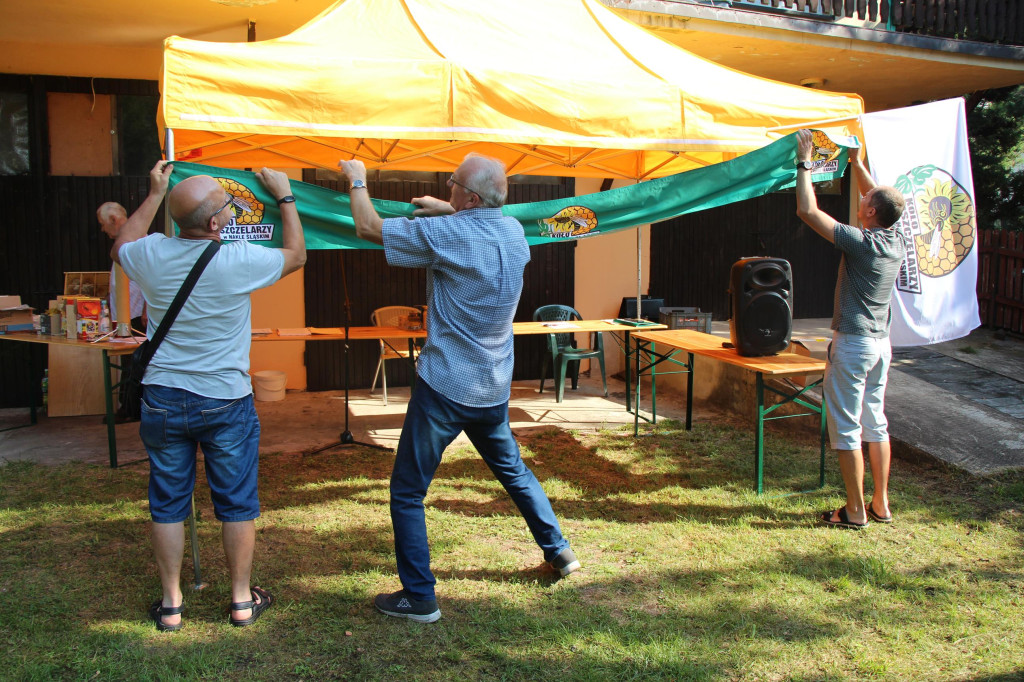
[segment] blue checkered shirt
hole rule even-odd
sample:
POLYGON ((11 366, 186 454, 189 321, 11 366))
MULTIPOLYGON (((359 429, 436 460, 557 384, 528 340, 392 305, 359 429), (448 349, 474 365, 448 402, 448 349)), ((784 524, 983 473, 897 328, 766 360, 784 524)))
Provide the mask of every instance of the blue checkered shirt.
POLYGON ((432 388, 450 400, 471 407, 491 407, 509 401, 514 358, 512 324, 523 286, 523 271, 531 257, 523 228, 515 218, 503 216, 500 208, 477 208, 458 212, 454 215, 425 218, 396 218, 383 220, 383 242, 388 263, 394 266, 426 269, 429 335, 417 362, 417 374, 432 388))

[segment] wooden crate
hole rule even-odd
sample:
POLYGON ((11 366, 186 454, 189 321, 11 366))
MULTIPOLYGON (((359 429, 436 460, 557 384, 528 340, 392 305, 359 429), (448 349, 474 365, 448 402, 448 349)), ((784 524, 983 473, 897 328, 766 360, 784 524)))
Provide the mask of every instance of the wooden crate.
POLYGON ((69 296, 83 296, 101 298, 108 297, 110 288, 109 271, 100 272, 65 272, 64 295, 69 296))

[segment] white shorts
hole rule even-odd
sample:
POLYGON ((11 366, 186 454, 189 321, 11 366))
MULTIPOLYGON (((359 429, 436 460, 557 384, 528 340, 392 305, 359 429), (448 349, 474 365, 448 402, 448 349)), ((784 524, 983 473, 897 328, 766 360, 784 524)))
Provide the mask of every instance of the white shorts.
POLYGON ((876 338, 835 332, 828 350, 828 361, 824 377, 824 393, 827 404, 827 424, 832 448, 839 450, 860 450, 862 442, 885 442, 889 440, 884 412, 884 395, 891 358, 891 346, 888 338, 876 338))

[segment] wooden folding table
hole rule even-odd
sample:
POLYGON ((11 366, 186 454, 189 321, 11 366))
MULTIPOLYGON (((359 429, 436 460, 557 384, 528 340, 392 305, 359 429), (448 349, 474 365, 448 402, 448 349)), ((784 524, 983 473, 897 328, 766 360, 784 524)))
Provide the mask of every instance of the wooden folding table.
MULTIPOLYGON (((657 365, 668 361, 686 368, 687 386, 686 429, 691 430, 694 366, 694 357, 698 356, 735 366, 754 373, 756 378, 756 431, 754 448, 755 468, 755 489, 758 494, 763 494, 764 456, 764 422, 802 416, 817 416, 820 420, 820 465, 818 487, 824 487, 826 422, 825 404, 817 405, 806 400, 803 394, 823 383, 820 379, 788 392, 765 385, 764 377, 783 378, 823 374, 826 364, 823 360, 788 352, 759 357, 741 356, 725 339, 692 330, 671 330, 667 331, 639 331, 632 334, 637 344, 636 359, 637 375, 650 374, 652 382, 652 421, 656 420, 654 397, 657 365), (795 414, 769 415, 789 403, 797 404, 809 411, 795 414), (782 397, 779 402, 769 407, 765 406, 765 390, 782 397), (685 364, 674 357, 683 351, 688 355, 685 364)), ((634 421, 634 434, 638 432, 639 416, 634 421)))

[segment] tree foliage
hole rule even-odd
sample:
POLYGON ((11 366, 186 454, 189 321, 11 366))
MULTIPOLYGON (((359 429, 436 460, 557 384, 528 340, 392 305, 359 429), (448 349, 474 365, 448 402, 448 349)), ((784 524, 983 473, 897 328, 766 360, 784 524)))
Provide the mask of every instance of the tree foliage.
POLYGON ((1015 87, 986 91, 969 103, 967 120, 978 223, 979 228, 1024 231, 1024 127, 1024 85, 1015 87))

